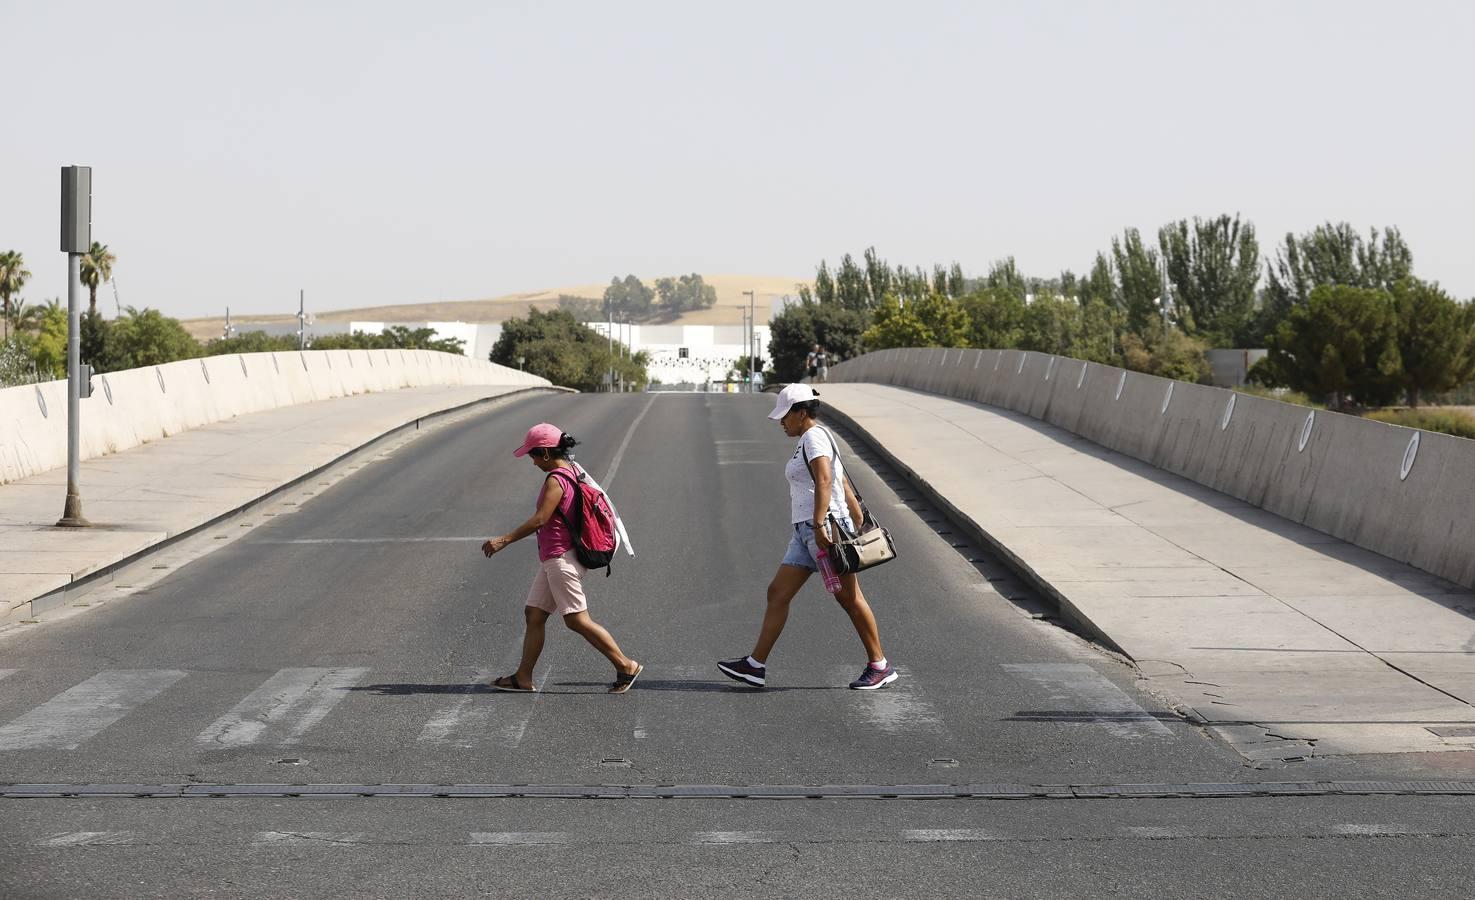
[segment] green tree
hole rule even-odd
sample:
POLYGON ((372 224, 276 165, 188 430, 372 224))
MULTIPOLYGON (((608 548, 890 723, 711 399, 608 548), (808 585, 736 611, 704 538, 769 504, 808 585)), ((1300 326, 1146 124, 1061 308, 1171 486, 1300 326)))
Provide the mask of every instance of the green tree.
POLYGON ((1049 294, 1037 294, 1031 303, 1026 306, 1021 323, 1021 336, 1018 346, 1022 349, 1053 354, 1068 354, 1076 342, 1079 330, 1081 309, 1079 303, 1061 296, 1049 294))
POLYGON ((632 273, 623 279, 612 278, 610 286, 604 292, 603 301, 616 318, 625 318, 633 320, 642 320, 651 315, 655 292, 632 273))
POLYGON ((989 349, 1011 349, 1019 346, 1022 336, 1026 307, 1023 297, 1012 287, 984 287, 965 295, 960 304, 968 316, 970 324, 968 346, 989 349))
POLYGON ((648 359, 644 353, 630 354, 622 344, 615 342, 615 353, 610 355, 608 338, 578 322, 567 310, 556 310, 544 313, 533 307, 526 318, 505 320, 502 332, 489 357, 492 362, 513 368, 518 368, 518 358, 523 357, 525 370, 560 385, 586 391, 598 390, 604 384, 607 372, 612 366, 626 383, 642 389, 648 381, 647 367, 648 359))
POLYGON ((789 305, 778 315, 770 319, 770 350, 774 380, 785 382, 799 381, 804 375, 804 360, 815 343, 824 345, 834 361, 852 358, 864 352, 862 337, 870 322, 869 313, 842 307, 838 302, 789 305))
POLYGON ((157 365, 202 355, 202 348, 177 320, 166 316, 157 310, 126 307, 122 316, 112 322, 106 337, 100 367, 101 371, 113 371, 157 365))
POLYGON ((239 353, 274 352, 294 351, 298 349, 298 338, 294 335, 270 335, 260 330, 240 333, 229 338, 213 338, 206 343, 203 349, 204 355, 209 356, 239 353))
POLYGON ((98 286, 112 278, 112 269, 116 262, 116 258, 106 245, 93 241, 88 252, 80 256, 80 272, 81 282, 89 289, 89 314, 96 315, 96 295, 98 286))
POLYGON ((1157 252, 1145 246, 1137 228, 1126 228, 1121 239, 1112 238, 1112 254, 1118 280, 1116 291, 1125 313, 1127 329, 1140 335, 1149 332, 1161 318, 1158 301, 1162 294, 1162 275, 1157 252))
POLYGON ((1475 329, 1470 307, 1463 306, 1433 283, 1424 282, 1410 277, 1394 284, 1391 291, 1398 321, 1398 349, 1403 368, 1403 377, 1407 405, 1418 408, 1424 394, 1451 391, 1475 378, 1475 329))
POLYGON ((1119 365, 1118 342, 1122 324, 1120 315, 1107 301, 1093 297, 1084 301, 1079 310, 1080 322, 1073 343, 1065 353, 1071 357, 1109 365, 1119 365))
POLYGON ((997 261, 991 266, 984 283, 989 289, 1006 291, 1015 295, 1021 302, 1025 301, 1028 290, 1027 281, 1018 270, 1014 257, 1011 256, 997 261))
POLYGON ((1243 346, 1243 341, 1249 337, 1259 277, 1259 251, 1253 224, 1224 215, 1208 220, 1195 218, 1191 227, 1185 219, 1166 225, 1159 230, 1159 245, 1169 278, 1174 287, 1174 313, 1181 331, 1217 346, 1243 346))
POLYGON ((872 325, 861 335, 865 350, 872 351, 896 348, 933 346, 935 342, 934 335, 917 313, 915 303, 902 307, 893 295, 886 295, 872 314, 872 325))
POLYGON ((1112 308, 1117 307, 1115 278, 1110 263, 1104 254, 1098 252, 1089 274, 1080 283, 1079 299, 1084 306, 1092 300, 1098 300, 1112 308))
POLYGON ((1288 233, 1274 260, 1268 265, 1264 315, 1271 329, 1294 308, 1306 304, 1312 291, 1320 285, 1345 285, 1357 287, 1389 289, 1412 274, 1413 260, 1411 251, 1397 228, 1371 229, 1366 242, 1350 224, 1328 222, 1298 237, 1288 233))
POLYGON ((880 303, 882 298, 886 295, 893 292, 892 277, 892 271, 887 263, 879 258, 874 245, 864 252, 863 257, 865 261, 867 297, 866 307, 873 307, 880 303))
POLYGON ((3 312, 4 334, 8 339, 12 312, 11 307, 11 298, 20 292, 33 273, 25 268, 23 256, 19 251, 9 250, 0 253, 0 301, 3 301, 3 312))
POLYGON ((1383 405, 1397 396, 1403 377, 1398 344, 1398 317, 1392 296, 1385 290, 1333 284, 1313 288, 1305 304, 1294 307, 1267 340, 1269 355, 1256 367, 1258 380, 1325 398, 1331 409, 1342 409, 1354 402, 1362 406, 1383 405))
POLYGON ((819 265, 816 275, 814 287, 814 297, 818 302, 826 304, 835 303, 837 299, 835 281, 828 269, 826 262, 822 260, 819 265))
POLYGON ((660 301, 663 316, 672 317, 684 311, 692 311, 709 308, 715 305, 717 298, 715 287, 706 284, 700 274, 693 273, 675 278, 661 278, 656 281, 655 289, 660 301))
POLYGON ((1121 339, 1121 353, 1122 365, 1129 369, 1168 378, 1197 383, 1207 383, 1211 380, 1212 372, 1202 343, 1184 334, 1176 328, 1158 320, 1148 323, 1143 332, 1126 332, 1121 339))
POLYGON ((79 338, 81 363, 90 364, 102 371, 106 371, 104 359, 107 352, 108 339, 111 331, 112 324, 96 311, 84 311, 80 316, 80 333, 79 338))
POLYGON ((40 307, 31 353, 41 377, 56 379, 66 377, 68 338, 68 312, 54 300, 44 307, 40 307))
POLYGON ((33 351, 33 338, 27 333, 18 333, 0 342, 0 388, 29 384, 38 377, 35 366, 33 351))
POLYGON ((557 299, 557 308, 568 311, 580 322, 604 321, 606 317, 605 306, 601 299, 562 294, 557 299))
POLYGON ((870 303, 870 294, 869 283, 865 272, 855 261, 851 255, 847 253, 842 257, 840 266, 835 276, 835 300, 841 306, 848 309, 858 311, 866 310, 870 303))

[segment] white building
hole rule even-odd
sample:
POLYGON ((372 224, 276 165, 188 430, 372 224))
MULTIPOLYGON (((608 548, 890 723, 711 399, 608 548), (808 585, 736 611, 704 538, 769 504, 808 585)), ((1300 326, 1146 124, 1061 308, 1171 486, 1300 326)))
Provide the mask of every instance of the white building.
MULTIPOLYGON (((647 352, 649 359, 647 369, 652 383, 705 385, 726 380, 728 374, 749 351, 745 347, 745 328, 741 325, 644 325, 614 323, 613 339, 624 343, 634 352, 647 352)), ((771 365, 769 325, 760 325, 755 328, 753 353, 759 358, 760 379, 762 369, 771 365)), ((588 322, 587 326, 603 336, 610 336, 607 322, 588 322)))

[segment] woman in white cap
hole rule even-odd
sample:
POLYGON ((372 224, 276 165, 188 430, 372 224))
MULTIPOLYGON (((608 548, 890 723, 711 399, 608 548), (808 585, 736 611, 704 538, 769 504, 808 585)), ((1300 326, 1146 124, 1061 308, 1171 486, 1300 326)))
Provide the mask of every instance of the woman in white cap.
MULTIPOLYGON (((780 394, 769 418, 779 421, 786 435, 800 439, 785 469, 790 491, 792 532, 787 551, 767 591, 767 606, 758 638, 749 656, 718 662, 718 668, 729 677, 750 686, 764 687, 767 679, 766 661, 786 622, 791 601, 818 566, 819 552, 832 548, 835 536, 828 533, 827 518, 832 516, 848 531, 862 514, 860 503, 840 462, 833 436, 818 423, 819 395, 808 384, 789 384, 780 394)), ((858 690, 875 690, 895 681, 900 676, 884 655, 875 618, 863 595, 856 574, 843 574, 835 597, 850 618, 869 658, 864 670, 848 687, 858 690)))
POLYGON ((488 558, 515 542, 536 532, 540 563, 525 604, 526 627, 520 665, 514 673, 493 680, 491 687, 501 691, 534 692, 533 671, 543 648, 546 620, 555 613, 561 616, 566 626, 587 640, 614 665, 617 674, 609 692, 622 693, 628 691, 644 667, 624 654, 609 632, 590 617, 581 579, 586 570, 577 560, 568 523, 577 494, 577 484, 582 474, 571 460, 569 451, 578 441, 552 424, 542 423, 531 428, 514 456, 527 456, 545 475, 534 515, 510 533, 487 540, 481 548, 488 558))

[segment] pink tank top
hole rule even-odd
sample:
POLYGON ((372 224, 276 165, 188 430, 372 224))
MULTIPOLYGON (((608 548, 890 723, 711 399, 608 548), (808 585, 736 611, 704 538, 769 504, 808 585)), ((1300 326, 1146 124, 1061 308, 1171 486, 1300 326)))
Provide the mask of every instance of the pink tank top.
MULTIPOLYGON (((558 506, 558 511, 537 531, 537 540, 540 562, 559 557, 573 549, 573 539, 565 519, 572 516, 572 505, 575 499, 575 487, 571 482, 578 477, 572 468, 561 468, 562 475, 549 474, 545 482, 545 491, 549 481, 553 481, 563 488, 564 493, 558 506)), ((541 490, 538 499, 541 502, 542 494, 541 490)))

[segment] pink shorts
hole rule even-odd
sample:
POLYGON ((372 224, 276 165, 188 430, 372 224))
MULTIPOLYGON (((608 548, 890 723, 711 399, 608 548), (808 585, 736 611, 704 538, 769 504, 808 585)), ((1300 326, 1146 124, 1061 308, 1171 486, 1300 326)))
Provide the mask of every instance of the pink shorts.
POLYGON ((542 562, 531 586, 525 606, 539 609, 553 615, 564 616, 588 610, 582 584, 582 576, 587 570, 580 566, 572 550, 560 557, 555 557, 542 562))

